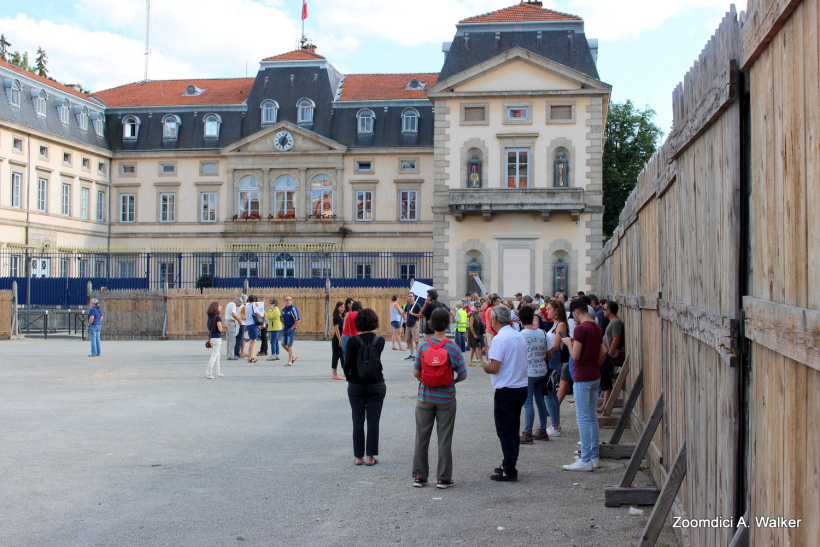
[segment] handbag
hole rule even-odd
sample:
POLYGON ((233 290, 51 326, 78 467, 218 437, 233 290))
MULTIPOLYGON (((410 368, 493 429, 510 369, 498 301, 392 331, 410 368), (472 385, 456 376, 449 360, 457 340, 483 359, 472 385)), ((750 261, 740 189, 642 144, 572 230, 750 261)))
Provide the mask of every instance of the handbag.
POLYGON ((211 327, 208 338, 206 341, 205 345, 206 349, 208 349, 212 348, 212 346, 210 342, 210 340, 214 332, 214 328, 217 324, 216 317, 214 317, 214 320, 211 327))

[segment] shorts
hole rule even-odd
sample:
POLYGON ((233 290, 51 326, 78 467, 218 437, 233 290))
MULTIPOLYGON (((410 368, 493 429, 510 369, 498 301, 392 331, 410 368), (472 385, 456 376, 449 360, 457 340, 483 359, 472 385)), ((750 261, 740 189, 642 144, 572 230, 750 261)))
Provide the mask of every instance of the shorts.
POLYGON ((248 335, 248 339, 252 340, 256 340, 259 339, 259 330, 258 326, 254 325, 247 325, 246 327, 246 331, 248 335))
POLYGON ((296 330, 294 329, 282 330, 282 338, 281 345, 286 346, 292 346, 294 342, 296 334, 296 330))
POLYGON ((398 329, 401 328, 401 321, 390 321, 391 325, 394 329, 398 329))
POLYGON ((569 370, 569 363, 563 363, 561 370, 560 380, 568 382, 571 384, 573 383, 573 380, 569 370))
POLYGON ((405 331, 405 339, 408 344, 413 343, 418 345, 419 339, 419 326, 417 322, 415 325, 411 326, 407 325, 405 331))

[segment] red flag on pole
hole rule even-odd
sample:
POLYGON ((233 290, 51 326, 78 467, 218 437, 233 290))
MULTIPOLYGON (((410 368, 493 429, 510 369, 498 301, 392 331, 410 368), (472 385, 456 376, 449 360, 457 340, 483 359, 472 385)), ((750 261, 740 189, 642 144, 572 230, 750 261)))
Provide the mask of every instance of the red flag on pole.
POLYGON ((307 0, 303 0, 302 13, 301 19, 304 20, 308 17, 308 7, 307 0))

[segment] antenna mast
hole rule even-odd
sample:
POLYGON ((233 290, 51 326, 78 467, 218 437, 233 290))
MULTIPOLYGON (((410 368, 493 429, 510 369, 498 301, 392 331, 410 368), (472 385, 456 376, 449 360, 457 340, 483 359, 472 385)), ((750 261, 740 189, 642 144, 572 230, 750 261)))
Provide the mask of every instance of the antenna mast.
POLYGON ((150 0, 146 0, 146 15, 145 38, 145 52, 144 81, 148 82, 148 66, 150 50, 150 0))

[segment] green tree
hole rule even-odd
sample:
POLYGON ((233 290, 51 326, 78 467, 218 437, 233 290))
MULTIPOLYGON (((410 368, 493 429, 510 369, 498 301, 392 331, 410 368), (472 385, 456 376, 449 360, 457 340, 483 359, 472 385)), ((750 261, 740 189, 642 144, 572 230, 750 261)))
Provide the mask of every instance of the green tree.
POLYGON ((0 34, 0 59, 4 61, 8 61, 8 52, 9 48, 12 44, 8 42, 4 34, 0 34))
POLYGON ((44 78, 48 78, 48 70, 46 66, 48 61, 48 57, 42 47, 38 47, 34 70, 35 74, 44 78))
POLYGON ((21 68, 27 71, 32 71, 32 68, 29 64, 29 56, 28 52, 23 52, 22 54, 18 51, 14 51, 11 55, 8 62, 21 68))
POLYGON ((610 103, 605 132, 606 139, 603 156, 603 201, 605 208, 603 220, 603 230, 605 237, 609 238, 617 227, 619 216, 630 193, 635 187, 639 173, 655 152, 662 133, 661 129, 654 123, 655 111, 648 106, 641 110, 636 108, 630 100, 623 103, 610 103))

